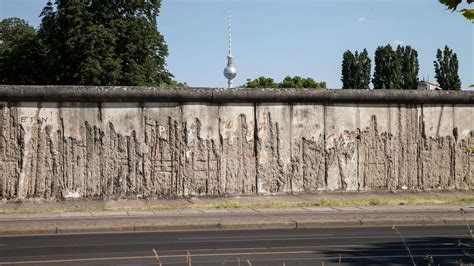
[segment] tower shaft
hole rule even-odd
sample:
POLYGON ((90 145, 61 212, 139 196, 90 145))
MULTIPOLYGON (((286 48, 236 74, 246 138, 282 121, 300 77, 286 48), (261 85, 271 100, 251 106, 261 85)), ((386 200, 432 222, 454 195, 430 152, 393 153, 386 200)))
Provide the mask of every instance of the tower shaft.
POLYGON ((236 77, 237 73, 236 69, 233 64, 232 47, 232 32, 231 28, 232 24, 231 17, 231 13, 229 9, 228 18, 228 50, 227 61, 227 65, 224 70, 224 75, 228 81, 228 88, 232 88, 233 82, 232 84, 232 80, 236 77))
POLYGON ((232 26, 231 13, 229 9, 228 18, 228 54, 231 55, 232 53, 232 26))

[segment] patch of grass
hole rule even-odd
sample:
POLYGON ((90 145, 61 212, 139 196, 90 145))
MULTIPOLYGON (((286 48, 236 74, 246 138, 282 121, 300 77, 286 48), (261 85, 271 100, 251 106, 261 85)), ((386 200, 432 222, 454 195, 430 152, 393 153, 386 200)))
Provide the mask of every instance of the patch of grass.
POLYGON ((317 206, 335 206, 336 201, 335 200, 331 200, 326 198, 323 198, 319 200, 320 201, 315 204, 317 206))
POLYGON ((459 200, 463 203, 474 203, 474 197, 471 197, 467 198, 462 198, 459 200))
POLYGON ((243 207, 241 203, 239 201, 231 200, 226 200, 228 201, 224 201, 216 203, 210 205, 211 208, 215 208, 219 209, 224 208, 241 208, 243 207))
POLYGON ((325 207, 352 206, 385 206, 408 205, 414 206, 415 205, 440 205, 455 204, 474 203, 474 197, 433 197, 427 198, 412 196, 414 197, 400 198, 384 198, 360 199, 340 198, 336 199, 328 198, 322 198, 312 201, 290 202, 277 201, 273 202, 263 202, 243 203, 236 200, 229 200, 220 202, 205 206, 203 207, 214 208, 279 208, 302 207, 312 207, 316 206, 325 207))
POLYGON ((308 202, 303 202, 302 207, 318 206, 325 207, 347 206, 367 205, 369 205, 369 200, 365 199, 361 200, 362 199, 349 199, 345 198, 337 199, 322 198, 320 199, 308 202))
POLYGON ((289 207, 294 204, 290 203, 284 202, 275 202, 271 204, 273 206, 271 207, 278 208, 284 208, 289 207))
POLYGON ((459 204, 474 203, 474 197, 458 196, 417 196, 416 193, 402 197, 399 195, 378 197, 370 195, 366 197, 351 197, 350 195, 346 197, 335 197, 331 195, 311 200, 291 201, 283 201, 276 197, 275 201, 261 200, 257 197, 248 201, 244 201, 237 199, 220 200, 212 203, 190 203, 186 202, 178 204, 168 204, 165 202, 146 202, 145 204, 123 205, 118 205, 108 206, 101 203, 96 204, 72 206, 68 205, 47 205, 38 205, 39 207, 29 204, 20 208, 16 205, 9 205, 7 204, 0 206, 0 214, 9 213, 28 213, 51 212, 74 212, 81 211, 86 212, 109 211, 147 211, 177 209, 208 208, 224 209, 229 208, 280 208, 303 207, 311 207, 315 206, 326 207, 351 206, 379 206, 416 205, 438 205, 459 204))
POLYGON ((314 201, 311 202, 312 207, 313 206, 330 207, 337 206, 341 206, 346 205, 347 201, 346 199, 342 199, 336 200, 338 199, 333 199, 321 198, 321 199, 314 201))
POLYGON ((424 198, 410 197, 412 198, 407 198, 405 201, 406 205, 422 205, 439 204, 445 204, 445 200, 441 199, 431 198, 424 198))
POLYGON ((286 202, 282 201, 268 202, 261 202, 245 203, 234 200, 227 200, 225 201, 219 202, 204 206, 199 206, 201 207, 212 208, 280 208, 299 207, 303 207, 308 206, 306 202, 286 202))
POLYGON ((471 146, 468 148, 471 153, 474 153, 474 146, 471 146))
POLYGON ((280 202, 273 202, 271 205, 272 208, 281 208, 298 207, 302 207, 300 206, 304 203, 302 202, 284 202, 278 201, 280 202))
POLYGON ((381 203, 381 200, 377 199, 373 199, 369 200, 369 205, 375 206, 377 205, 381 205, 382 201, 381 203))

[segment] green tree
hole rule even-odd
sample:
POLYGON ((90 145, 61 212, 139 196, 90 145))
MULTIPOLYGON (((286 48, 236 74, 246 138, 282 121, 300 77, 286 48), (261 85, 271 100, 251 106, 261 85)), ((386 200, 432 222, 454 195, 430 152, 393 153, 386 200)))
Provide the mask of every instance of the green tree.
POLYGON ((172 80, 168 83, 163 85, 165 86, 162 87, 171 88, 187 88, 189 87, 187 83, 185 82, 180 82, 173 80, 172 80))
POLYGON ((386 46, 380 46, 376 49, 374 61, 375 63, 375 67, 374 76, 372 80, 374 89, 402 89, 402 74, 400 58, 402 54, 401 49, 397 48, 396 52, 393 50, 390 44, 386 46))
POLYGON ((361 54, 356 50, 354 54, 350 51, 346 51, 343 55, 342 69, 341 80, 343 84, 343 89, 369 89, 371 70, 371 61, 369 57, 366 49, 365 48, 361 54))
POLYGON ((249 79, 248 78, 246 84, 243 85, 243 87, 248 88, 276 88, 279 86, 278 85, 272 78, 268 78, 263 76, 253 80, 249 79))
POLYGON ((371 76, 371 60, 366 49, 364 49, 358 56, 356 53, 357 69, 357 75, 358 79, 356 79, 356 88, 365 89, 369 89, 370 80, 371 76))
POLYGON ((374 89, 388 89, 392 88, 391 74, 392 70, 392 63, 393 51, 390 45, 385 46, 380 46, 376 49, 375 54, 374 61, 375 65, 374 74, 372 81, 374 89))
POLYGON ((316 82, 314 79, 310 78, 303 78, 300 76, 296 76, 292 77, 290 76, 286 76, 282 82, 277 86, 280 88, 326 88, 326 82, 316 82))
POLYGON ((45 73, 45 68, 43 64, 45 60, 45 50, 38 40, 35 30, 24 20, 17 18, 10 18, 0 21, 0 84, 40 84, 44 83, 45 73))
MULTIPOLYGON (((448 7, 448 9, 452 10, 453 12, 456 11, 457 11, 458 7, 463 1, 464 0, 440 0, 438 1, 448 7)), ((474 21, 474 9, 468 9, 464 8, 464 9, 459 10, 466 18, 472 21, 474 21)), ((472 3, 474 3, 474 0, 466 0, 466 3, 470 5, 472 3)))
POLYGON ((313 88, 317 89, 322 88, 326 88, 326 82, 322 81, 323 82, 317 82, 313 79, 308 77, 309 78, 303 78, 300 76, 296 76, 292 77, 287 75, 281 83, 277 83, 271 78, 261 76, 254 80, 248 79, 246 83, 241 87, 250 88, 313 88))
POLYGON ((290 76, 286 76, 280 84, 279 82, 279 87, 282 88, 303 88, 303 79, 300 77, 302 76, 296 76, 292 77, 290 76))
POLYGON ((401 71, 401 89, 417 89, 418 78, 419 66, 418 58, 418 54, 416 50, 409 46, 397 46, 397 53, 400 61, 401 71))
POLYGON ((60 62, 61 54, 64 44, 59 38, 60 29, 55 18, 55 14, 52 2, 48 1, 46 5, 40 14, 40 16, 42 19, 41 25, 38 31, 38 38, 45 48, 46 57, 44 63, 45 67, 48 71, 45 77, 46 83, 51 84, 55 84, 59 83, 59 75, 61 72, 62 66, 60 66, 60 62))
POLYGON ((356 62, 354 54, 350 51, 348 50, 343 53, 343 57, 341 71, 341 80, 343 85, 342 86, 343 89, 347 89, 356 88, 355 83, 355 78, 356 72, 355 70, 356 62))
POLYGON ((322 81, 321 82, 317 82, 313 79, 309 77, 303 79, 303 88, 307 88, 322 89, 327 88, 327 86, 326 82, 322 81))
POLYGON ((443 90, 461 90, 461 82, 458 73, 458 62, 457 55, 447 46, 445 46, 443 52, 439 49, 437 50, 436 59, 434 62, 435 72, 435 77, 438 83, 443 90))
POLYGON ((40 41, 47 46, 47 65, 51 67, 50 83, 57 84, 116 85, 161 85, 170 84, 172 76, 166 68, 165 58, 168 54, 168 49, 163 36, 158 32, 156 20, 159 14, 160 0, 136 1, 65 0, 55 1, 54 6, 49 0, 42 13, 42 22, 39 32, 40 41))

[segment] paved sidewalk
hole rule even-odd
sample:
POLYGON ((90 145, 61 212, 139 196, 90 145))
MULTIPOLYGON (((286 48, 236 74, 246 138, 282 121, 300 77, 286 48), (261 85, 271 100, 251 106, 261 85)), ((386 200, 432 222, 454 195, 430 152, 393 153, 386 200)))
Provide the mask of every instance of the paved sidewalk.
POLYGON ((147 217, 176 216, 182 217, 187 216, 211 214, 244 214, 248 215, 294 213, 358 213, 403 212, 415 212, 419 211, 428 212, 461 212, 461 208, 467 212, 474 212, 474 204, 465 204, 461 205, 442 205, 420 206, 351 206, 329 207, 305 207, 283 208, 229 208, 225 209, 207 208, 183 209, 148 211, 109 211, 87 212, 63 212, 41 213, 0 213, 0 221, 4 220, 37 219, 46 219, 80 217, 147 217))
POLYGON ((474 204, 459 204, 457 205, 408 206, 369 206, 347 207, 312 207, 290 208, 230 208, 226 209, 206 208, 147 211, 118 211, 80 212, 36 213, 16 213, 0 214, 0 235, 35 234, 78 233, 95 232, 120 231, 128 232, 141 231, 187 230, 220 229, 240 229, 259 228, 263 229, 278 228, 310 228, 326 226, 404 225, 425 224, 465 224, 474 222, 474 204))

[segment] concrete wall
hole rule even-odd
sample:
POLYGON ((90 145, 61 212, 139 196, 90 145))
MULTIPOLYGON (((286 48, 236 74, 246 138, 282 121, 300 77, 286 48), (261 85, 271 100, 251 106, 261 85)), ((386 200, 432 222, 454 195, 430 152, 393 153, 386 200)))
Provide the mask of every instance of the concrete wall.
POLYGON ((196 89, 169 91, 141 88, 30 87, 0 86, 0 197, 7 199, 36 197, 41 198, 97 197, 114 198, 164 197, 197 195, 262 194, 314 191, 326 191, 467 190, 474 189, 474 93, 413 92, 365 91, 286 91, 256 90, 234 91, 196 89), (101 92, 94 101, 86 95, 101 92), (48 93, 53 101, 46 101, 48 93), (124 91, 130 95, 116 94, 124 91))

